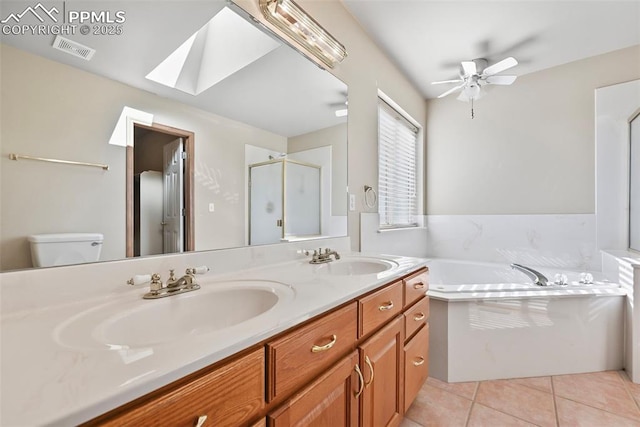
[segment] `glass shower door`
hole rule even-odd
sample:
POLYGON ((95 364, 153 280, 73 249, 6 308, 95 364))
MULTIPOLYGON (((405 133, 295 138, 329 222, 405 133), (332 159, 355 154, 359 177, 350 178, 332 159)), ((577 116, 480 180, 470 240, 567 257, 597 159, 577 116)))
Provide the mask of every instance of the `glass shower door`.
POLYGON ((282 226, 283 216, 283 166, 282 162, 252 166, 249 169, 250 191, 249 245, 256 245, 276 243, 280 242, 283 236, 282 226))
POLYGON ((320 219, 321 200, 320 193, 320 177, 321 169, 318 167, 297 163, 293 161, 287 161, 285 166, 286 184, 285 207, 286 211, 285 236, 316 236, 321 234, 320 219))

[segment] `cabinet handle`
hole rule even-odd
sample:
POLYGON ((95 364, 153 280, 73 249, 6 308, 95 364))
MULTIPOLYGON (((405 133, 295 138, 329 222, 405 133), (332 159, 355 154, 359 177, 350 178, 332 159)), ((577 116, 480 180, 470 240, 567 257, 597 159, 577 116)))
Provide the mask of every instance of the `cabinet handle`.
POLYGON ((423 282, 418 282, 420 283, 417 283, 413 285, 414 289, 418 290, 419 289, 423 289, 425 286, 423 282))
POLYGON ((414 316, 414 321, 420 321, 424 319, 425 318, 425 314, 421 312, 414 316))
POLYGON ((418 357, 417 359, 413 361, 414 366, 419 366, 423 364, 424 364, 425 360, 423 357, 418 357))
POLYGON ((364 383, 366 387, 370 386, 374 379, 374 370, 371 363, 370 358, 369 360, 368 356, 365 356, 365 362, 368 366, 370 371, 370 379, 368 383, 364 383))
POLYGON ((332 335, 331 341, 325 345, 320 346, 316 345, 312 345, 311 351, 314 353, 325 351, 331 349, 335 344, 337 340, 337 336, 335 335, 336 334, 332 335))
POLYGON ((356 363, 355 368, 355 370, 358 375, 359 379, 359 383, 360 385, 359 389, 355 394, 355 398, 357 399, 362 394, 365 385, 363 375, 358 365, 356 363))
POLYGON ((394 306, 393 301, 389 301, 389 302, 380 306, 379 305, 379 310, 382 311, 389 310, 393 308, 394 306))
POLYGON ((199 417, 198 418, 196 422, 195 427, 202 427, 205 423, 207 419, 207 415, 203 415, 199 417))

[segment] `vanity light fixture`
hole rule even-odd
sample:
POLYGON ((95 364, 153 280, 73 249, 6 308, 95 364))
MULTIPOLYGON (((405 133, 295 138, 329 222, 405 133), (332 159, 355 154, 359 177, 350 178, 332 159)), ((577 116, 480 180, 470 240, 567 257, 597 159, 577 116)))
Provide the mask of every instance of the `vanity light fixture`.
POLYGON ((335 64, 341 62, 346 57, 347 53, 345 47, 339 42, 292 0, 259 0, 260 9, 266 20, 275 25, 303 46, 323 63, 332 69, 335 64))

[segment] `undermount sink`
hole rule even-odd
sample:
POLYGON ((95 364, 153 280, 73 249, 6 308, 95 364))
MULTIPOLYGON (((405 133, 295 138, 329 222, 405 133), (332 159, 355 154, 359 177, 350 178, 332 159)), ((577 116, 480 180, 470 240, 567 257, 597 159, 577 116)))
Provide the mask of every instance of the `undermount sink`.
POLYGON ((349 257, 317 266, 315 272, 321 274, 337 275, 341 276, 360 275, 378 274, 392 269, 399 266, 395 261, 378 258, 358 257, 349 257))
POLYGON ((190 336, 224 330, 259 318, 282 302, 292 300, 295 293, 290 286, 277 282, 256 280, 246 281, 239 280, 203 285, 201 290, 156 300, 115 301, 84 311, 58 325, 54 333, 54 338, 59 344, 74 348, 91 348, 116 349, 152 346, 178 340, 190 336))

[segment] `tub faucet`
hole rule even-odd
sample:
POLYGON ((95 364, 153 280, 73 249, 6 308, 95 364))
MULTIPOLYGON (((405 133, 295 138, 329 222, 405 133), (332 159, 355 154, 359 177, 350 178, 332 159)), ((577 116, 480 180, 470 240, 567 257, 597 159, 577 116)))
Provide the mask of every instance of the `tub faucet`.
POLYGON ((549 282, 547 278, 541 273, 529 267, 514 263, 512 263, 510 268, 520 271, 529 277, 533 281, 535 285, 542 286, 549 286, 549 282))

